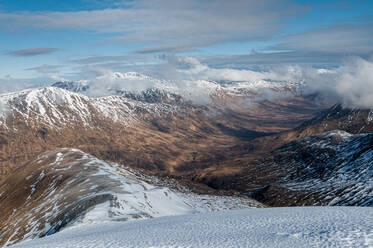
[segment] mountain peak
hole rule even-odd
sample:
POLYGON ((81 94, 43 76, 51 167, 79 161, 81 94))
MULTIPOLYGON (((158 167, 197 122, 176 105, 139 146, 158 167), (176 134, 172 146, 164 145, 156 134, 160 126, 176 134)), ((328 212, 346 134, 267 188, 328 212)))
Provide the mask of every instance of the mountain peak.
POLYGON ((60 88, 74 92, 84 92, 88 90, 89 88, 89 86, 88 81, 84 80, 80 80, 78 81, 59 81, 51 85, 51 86, 55 87, 60 88))
POLYGON ((136 72, 111 72, 107 73, 98 77, 98 79, 107 79, 116 80, 120 79, 135 80, 155 80, 155 79, 146 75, 136 72))

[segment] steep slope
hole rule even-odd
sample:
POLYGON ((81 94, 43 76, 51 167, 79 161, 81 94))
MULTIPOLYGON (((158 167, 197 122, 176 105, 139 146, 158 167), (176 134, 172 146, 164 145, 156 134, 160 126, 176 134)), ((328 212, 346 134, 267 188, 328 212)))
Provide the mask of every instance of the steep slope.
POLYGON ((337 205, 360 206, 373 206, 373 133, 356 135, 337 130, 303 138, 289 143, 272 152, 265 159, 261 159, 258 163, 249 165, 246 176, 239 179, 247 183, 246 188, 257 189, 251 192, 255 198, 269 204, 278 205, 337 205))
POLYGON ((334 130, 336 129, 345 131, 353 134, 373 132, 373 109, 360 109, 344 107, 340 104, 337 104, 332 107, 324 111, 311 120, 306 122, 301 126, 299 128, 300 131, 305 132, 315 131, 317 132, 334 130))
POLYGON ((211 211, 263 206, 255 201, 247 198, 201 195, 194 194, 174 181, 166 181, 153 177, 149 177, 128 168, 111 163, 105 162, 76 149, 63 148, 43 153, 12 174, 0 187, 0 245, 11 244, 18 241, 52 234, 63 228, 76 225, 112 221, 125 221, 135 219, 211 211))

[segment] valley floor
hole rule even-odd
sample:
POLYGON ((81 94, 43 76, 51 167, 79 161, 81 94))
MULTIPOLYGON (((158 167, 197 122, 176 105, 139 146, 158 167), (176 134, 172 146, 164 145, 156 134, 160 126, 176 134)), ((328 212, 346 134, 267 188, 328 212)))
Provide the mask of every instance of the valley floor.
POLYGON ((373 247, 373 208, 367 207, 293 207, 291 208, 266 208, 235 210, 207 213, 157 218, 124 222, 110 222, 95 224, 80 225, 68 228, 58 233, 44 238, 27 241, 20 243, 14 247, 93 247, 373 247))

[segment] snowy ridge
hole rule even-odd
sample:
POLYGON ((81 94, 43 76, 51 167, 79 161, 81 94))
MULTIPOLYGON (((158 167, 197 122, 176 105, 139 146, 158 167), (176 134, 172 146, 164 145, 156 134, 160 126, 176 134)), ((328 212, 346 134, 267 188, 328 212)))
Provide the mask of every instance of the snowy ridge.
POLYGON ((119 122, 127 126, 132 124, 139 119, 141 113, 147 113, 160 114, 175 111, 176 107, 168 104, 156 103, 145 103, 136 101, 118 96, 113 96, 97 98, 90 98, 86 96, 59 88, 53 87, 40 88, 5 94, 0 95, 0 104, 1 108, 0 119, 0 125, 6 126, 8 118, 19 120, 24 120, 27 124, 32 122, 53 127, 60 127, 69 124, 76 124, 89 125, 98 120, 107 118, 115 122, 119 122))
POLYGON ((8 218, 9 222, 0 235, 0 241, 5 239, 5 244, 11 244, 17 241, 39 237, 52 234, 63 228, 98 223, 139 219, 215 211, 227 209, 236 209, 263 206, 253 200, 246 198, 223 196, 196 195, 187 191, 178 191, 162 185, 160 180, 140 174, 116 164, 108 163, 75 149, 66 148, 44 153, 31 163, 36 168, 29 168, 31 172, 26 179, 25 184, 29 185, 26 189, 29 193, 25 198, 25 202, 12 212, 8 218))

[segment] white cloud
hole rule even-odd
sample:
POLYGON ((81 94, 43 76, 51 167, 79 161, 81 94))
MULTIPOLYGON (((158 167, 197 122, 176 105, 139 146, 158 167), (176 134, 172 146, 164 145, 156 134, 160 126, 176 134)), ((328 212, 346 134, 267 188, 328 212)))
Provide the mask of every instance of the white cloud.
POLYGON ((368 108, 373 108, 373 62, 358 58, 351 59, 342 66, 336 70, 335 77, 335 81, 330 84, 337 95, 341 99, 343 104, 347 107, 368 108))
POLYGON ((57 75, 52 75, 51 74, 50 79, 56 82, 58 82, 71 81, 67 79, 59 76, 57 75))

